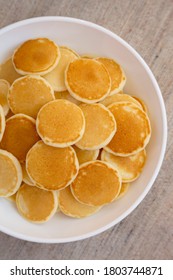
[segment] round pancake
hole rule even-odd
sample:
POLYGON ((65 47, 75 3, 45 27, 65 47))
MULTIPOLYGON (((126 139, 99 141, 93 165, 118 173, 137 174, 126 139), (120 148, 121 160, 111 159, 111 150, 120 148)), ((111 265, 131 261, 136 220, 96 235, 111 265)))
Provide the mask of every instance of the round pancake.
POLYGON ((7 81, 11 84, 17 79, 22 76, 18 73, 16 71, 14 68, 12 61, 12 60, 11 56, 10 58, 5 61, 5 62, 0 65, 0 79, 3 79, 7 81))
POLYGON ((129 102, 133 103, 142 109, 142 107, 140 103, 135 99, 131 96, 127 94, 122 93, 119 93, 115 94, 111 96, 106 97, 103 101, 99 102, 102 104, 106 106, 106 107, 114 103, 115 102, 129 102))
POLYGON ((20 164, 16 158, 10 153, 6 151, 0 149, 0 197, 7 197, 11 196, 16 193, 20 186, 22 181, 22 170, 20 164))
POLYGON ((37 133, 36 129, 35 120, 32 118, 23 114, 16 114, 7 120, 5 130, 1 144, 2 149, 6 150, 12 153, 20 162, 24 162, 26 158, 26 154, 35 143, 40 139, 37 133))
POLYGON ((139 102, 143 110, 143 111, 147 113, 148 112, 147 107, 145 104, 143 100, 135 96, 132 97, 139 102))
POLYGON ((96 59, 96 60, 102 63, 106 68, 107 69, 111 79, 111 86, 110 95, 117 93, 122 90, 125 85, 126 81, 126 77, 122 68, 115 60, 108 58, 104 57, 100 57, 96 59))
POLYGON ((92 59, 87 59, 81 58, 75 60, 69 64, 65 72, 65 83, 68 90, 71 95, 78 100, 83 102, 90 103, 94 103, 102 100, 109 94, 111 86, 111 81, 108 72, 102 63, 92 59))
POLYGON ((44 75, 51 71, 55 68, 58 63, 60 58, 60 54, 59 47, 52 41, 47 38, 37 38, 30 40, 26 41, 21 45, 20 45, 14 53, 12 57, 13 64, 15 69, 18 73, 22 75, 31 74, 37 74, 44 75))
POLYGON ((58 190, 64 188, 70 184, 75 178, 78 172, 79 166, 78 160, 75 152, 72 147, 61 148, 57 148, 46 145, 43 141, 39 141, 31 148, 27 155, 26 162, 26 169, 28 174, 34 183, 39 187, 48 190, 58 190))
POLYGON ((55 213, 57 209, 58 205, 57 196, 55 192, 42 190, 34 186, 30 186, 26 184, 23 184, 17 193, 16 200, 16 205, 19 212, 24 218, 32 222, 38 223, 42 223, 48 221, 55 213))
POLYGON ((9 107, 7 99, 7 96, 9 91, 10 85, 6 80, 0 79, 0 104, 3 108, 5 117, 7 115, 9 111, 9 107))
POLYGON ((116 123, 114 117, 111 113, 104 105, 100 104, 81 104, 79 107, 81 108, 84 114, 86 123, 86 126, 84 134, 82 138, 79 142, 76 143, 76 146, 81 149, 92 150, 99 149, 105 146, 110 142, 114 135, 116 131, 116 123))
POLYGON ((11 110, 14 114, 21 113, 28 115, 34 118, 36 118, 38 112, 42 106, 51 101, 55 99, 53 90, 52 88, 46 80, 41 77, 37 75, 29 75, 23 77, 16 80, 15 81, 10 88, 8 98, 9 105, 11 110))
POLYGON ((99 149, 95 150, 82 150, 78 148, 78 147, 74 145, 73 147, 76 153, 79 163, 80 164, 82 164, 86 162, 96 160, 98 157, 99 153, 99 149))
POLYGON ((66 100, 55 100, 44 105, 40 110, 37 117, 36 124, 37 129, 38 133, 42 139, 45 143, 51 146, 58 147, 66 147, 75 143, 81 139, 84 133, 85 127, 85 120, 84 115, 81 109, 76 105, 66 100))
POLYGON ((136 154, 126 157, 124 157, 116 156, 103 150, 101 156, 101 160, 105 161, 112 164, 119 172, 121 176, 122 180, 122 182, 131 182, 137 179, 141 172, 145 164, 146 158, 146 153, 145 149, 136 154))
POLYGON ((4 134, 5 128, 5 120, 4 111, 1 105, 0 106, 0 142, 2 139, 4 134))
POLYGON ((117 198, 116 199, 116 200, 123 197, 127 192, 129 188, 129 183, 122 183, 121 189, 119 194, 117 198))
POLYGON ((54 93, 56 99, 64 99, 69 101, 77 105, 79 105, 81 102, 71 96, 67 90, 65 91, 57 92, 56 90, 54 93))
POLYGON ((26 170, 26 163, 23 163, 21 164, 23 177, 23 182, 31 186, 34 186, 34 182, 31 181, 31 179, 28 174, 26 170))
POLYGON ((121 179, 118 172, 112 165, 105 162, 99 161, 93 161, 82 164, 80 167, 79 172, 76 178, 71 185, 71 189, 72 193, 76 199, 80 202, 88 205, 97 206, 101 206, 109 203, 113 201, 118 195, 120 191, 121 187, 121 179))
POLYGON ((60 49, 61 57, 57 66, 50 72, 43 77, 51 84, 52 88, 56 91, 62 91, 66 90, 65 79, 65 71, 69 63, 79 57, 74 51, 64 46, 59 48, 60 49))
POLYGON ((116 155, 121 156, 129 156, 134 154, 144 149, 148 143, 150 139, 151 133, 151 129, 150 122, 148 117, 144 111, 134 104, 129 102, 116 102, 108 106, 108 109, 111 111, 115 118, 117 123, 117 131, 116 133, 108 145, 104 149, 109 152, 116 155))

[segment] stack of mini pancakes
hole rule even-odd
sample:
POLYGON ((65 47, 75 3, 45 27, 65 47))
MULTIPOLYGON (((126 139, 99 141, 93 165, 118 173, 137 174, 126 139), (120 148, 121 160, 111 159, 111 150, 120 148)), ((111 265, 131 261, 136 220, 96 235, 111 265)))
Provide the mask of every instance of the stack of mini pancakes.
POLYGON ((11 58, 0 65, 0 196, 15 201, 19 213, 29 221, 40 223, 48 220, 59 210, 66 215, 77 218, 86 217, 98 211, 105 205, 115 201, 124 195, 128 191, 129 183, 137 179, 143 169, 146 159, 146 153, 145 148, 151 137, 151 128, 145 104, 139 98, 123 93, 123 89, 126 82, 126 78, 121 66, 114 59, 103 57, 80 56, 74 50, 63 46, 59 47, 55 42, 46 38, 37 38, 26 41, 15 50, 11 58))

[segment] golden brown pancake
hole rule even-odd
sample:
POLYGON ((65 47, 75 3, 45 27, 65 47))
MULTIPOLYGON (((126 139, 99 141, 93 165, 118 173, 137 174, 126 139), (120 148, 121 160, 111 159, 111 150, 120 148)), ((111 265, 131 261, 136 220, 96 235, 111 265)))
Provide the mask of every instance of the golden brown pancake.
POLYGON ((99 102, 101 103, 107 107, 108 106, 114 103, 115 102, 129 102, 133 103, 142 109, 142 107, 140 103, 135 99, 131 96, 127 94, 122 93, 119 93, 115 94, 111 96, 106 97, 103 101, 99 102))
POLYGON ((12 60, 11 56, 10 58, 5 61, 5 62, 0 65, 0 79, 3 79, 7 81, 11 84, 18 78, 22 76, 19 73, 18 74, 14 68, 12 61, 12 60))
POLYGON ((26 169, 33 182, 39 187, 48 190, 58 190, 64 188, 70 184, 75 178, 78 172, 79 165, 75 151, 72 147, 62 148, 57 148, 46 145, 43 141, 40 141, 35 144, 27 154, 26 163, 26 169))
POLYGON ((44 75, 51 71, 55 68, 58 63, 60 58, 60 54, 59 47, 52 41, 47 38, 35 38, 37 39, 33 39, 26 41, 21 45, 20 45, 14 53, 12 59, 14 67, 17 72, 22 75, 31 74, 37 74, 44 75))
POLYGON ((71 189, 72 193, 76 199, 80 202, 88 205, 97 206, 101 206, 111 202, 117 197, 120 191, 121 187, 121 179, 118 172, 112 165, 105 162, 99 161, 92 161, 82 164, 80 167, 79 172, 76 178, 71 185, 71 189))
POLYGON ((127 192, 129 188, 129 185, 131 184, 127 183, 122 183, 121 189, 119 194, 117 198, 116 199, 116 200, 123 197, 127 192))
POLYGON ((42 223, 47 221, 55 214, 58 205, 57 196, 55 192, 42 190, 34 186, 30 186, 26 184, 23 184, 17 193, 16 199, 16 203, 19 213, 26 219, 32 222, 38 223, 42 223))
POLYGON ((75 199, 71 192, 71 190, 69 186, 59 191, 58 200, 59 207, 61 212, 63 212, 65 215, 76 218, 81 218, 89 216, 97 212, 101 209, 101 207, 93 206, 86 205, 81 203, 75 199))
POLYGON ((148 109, 147 111, 147 107, 142 99, 138 98, 140 97, 133 96, 133 98, 139 102, 143 110, 143 111, 147 113, 148 109))
POLYGON ((37 114, 41 107, 47 103, 55 99, 53 90, 52 88, 46 80, 37 75, 29 75, 18 79, 13 83, 9 91, 8 100, 11 111, 15 114, 20 113, 22 113, 32 117, 35 118, 37 117, 37 114))
POLYGON ((0 104, 3 108, 5 117, 7 115, 9 111, 9 107, 7 99, 7 96, 9 91, 10 85, 6 80, 0 79, 0 104))
POLYGON ((109 94, 111 86, 111 81, 108 72, 102 63, 92 59, 87 59, 81 58, 77 59, 70 63, 66 70, 65 77, 65 83, 68 90, 71 95, 78 100, 83 102, 90 103, 94 103, 102 100, 109 94))
POLYGON ((78 147, 74 145, 73 147, 76 153, 79 163, 80 164, 82 164, 86 162, 96 160, 98 157, 99 153, 99 149, 95 150, 82 150, 78 148, 78 147))
POLYGON ((64 99, 69 101, 77 105, 79 105, 81 102, 71 96, 67 90, 65 91, 61 91, 59 92, 55 91, 54 94, 56 99, 64 99))
POLYGON ((7 197, 11 196, 16 193, 19 188, 22 181, 22 170, 20 164, 16 158, 10 153, 6 151, 2 150, 0 150, 0 197, 7 197))
POLYGON ((122 182, 131 182, 137 179, 142 171, 143 168, 145 164, 146 158, 146 153, 145 149, 133 155, 125 157, 116 156, 103 150, 101 155, 101 159, 104 161, 111 163, 119 172, 121 176, 122 180, 122 182))
POLYGON ((126 81, 126 77, 122 68, 115 60, 108 58, 104 57, 100 57, 96 59, 96 60, 102 63, 106 68, 107 69, 111 79, 111 86, 110 95, 117 93, 122 90, 125 85, 126 81))
POLYGON ((112 114, 111 113, 104 105, 100 104, 81 104, 79 107, 81 108, 84 114, 86 123, 86 126, 84 134, 82 138, 79 142, 75 143, 77 144, 75 145, 81 149, 92 150, 99 149, 105 146, 110 142, 114 135, 116 131, 116 123, 112 114))
POLYGON ((23 114, 17 114, 9 118, 6 122, 6 126, 2 141, 1 142, 2 149, 6 150, 12 153, 20 162, 24 162, 26 158, 26 155, 30 148, 40 139, 37 133, 35 124, 35 120, 32 118, 23 114))
POLYGON ((116 102, 108 106, 108 109, 111 111, 115 118, 117 123, 117 131, 113 138, 110 142, 104 149, 109 152, 116 155, 121 156, 129 156, 134 154, 144 149, 148 143, 150 139, 151 133, 151 129, 150 122, 148 117, 144 111, 134 104, 129 102, 116 102))
POLYGON ((66 90, 65 79, 65 71, 69 63, 79 57, 74 51, 68 48, 63 46, 64 47, 60 47, 60 49, 61 57, 57 66, 50 72, 43 77, 51 84, 52 88, 56 91, 62 91, 66 90))
POLYGON ((23 177, 23 182, 31 186, 34 186, 34 182, 31 181, 31 179, 28 174, 26 170, 26 163, 25 162, 21 164, 23 177))
POLYGON ((4 111, 1 105, 0 106, 0 142, 2 139, 4 134, 5 128, 5 120, 4 111))
POLYGON ((66 147, 75 143, 80 140, 84 133, 85 127, 85 120, 84 115, 81 109, 76 105, 66 100, 55 100, 44 105, 40 110, 37 117, 36 124, 37 130, 40 136, 45 143, 51 146, 58 147, 66 147))

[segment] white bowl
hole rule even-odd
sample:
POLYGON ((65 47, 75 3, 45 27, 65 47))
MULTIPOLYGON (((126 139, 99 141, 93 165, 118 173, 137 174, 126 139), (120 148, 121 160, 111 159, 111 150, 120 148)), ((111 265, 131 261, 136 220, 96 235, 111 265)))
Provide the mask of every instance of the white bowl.
POLYGON ((164 156, 166 146, 167 134, 167 123, 164 102, 158 85, 151 71, 145 62, 135 50, 122 39, 110 31, 98 25, 85 21, 77 19, 61 17, 42 17, 40 18, 34 18, 22 21, 8 26, 0 30, 0 63, 10 56, 15 48, 24 41, 30 38, 39 37, 48 37, 54 40, 60 45, 66 45, 77 51, 80 54, 92 54, 100 56, 106 56, 116 59, 123 67, 127 77, 127 84, 125 88, 125 92, 142 98, 147 105, 152 127, 152 135, 151 140, 147 148, 147 161, 144 169, 139 179, 132 184, 127 194, 121 199, 105 207, 98 213, 90 217, 82 219, 75 219, 65 216, 60 213, 56 214, 49 222, 41 225, 32 224, 22 218, 18 213, 14 205, 5 199, 0 198, 0 230, 8 234, 21 239, 37 242, 52 243, 68 242, 82 239, 93 236, 106 230, 119 222, 132 212, 144 198, 153 184, 159 172, 164 156))

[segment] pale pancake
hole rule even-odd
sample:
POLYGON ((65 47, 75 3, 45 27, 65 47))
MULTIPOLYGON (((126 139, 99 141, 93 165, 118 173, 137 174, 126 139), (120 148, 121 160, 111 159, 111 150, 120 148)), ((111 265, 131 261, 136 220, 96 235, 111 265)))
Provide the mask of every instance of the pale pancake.
POLYGON ((51 84, 52 88, 56 91, 62 91, 66 90, 65 79, 65 71, 69 63, 78 58, 79 56, 72 50, 64 46, 59 48, 60 49, 61 57, 57 66, 50 72, 43 77, 51 84))
POLYGON ((55 100, 44 105, 40 110, 37 117, 36 124, 37 129, 38 133, 42 139, 45 143, 51 146, 58 147, 66 147, 71 145, 79 141, 82 137, 84 133, 85 127, 85 120, 84 115, 80 107, 66 100, 55 100))
POLYGON ((22 170, 19 161, 10 153, 6 151, 0 149, 0 197, 7 197, 11 196, 16 193, 20 186, 22 181, 22 170))
POLYGON ((58 63, 60 58, 60 54, 59 47, 52 41, 47 38, 38 38, 26 41, 21 45, 20 45, 14 53, 12 59, 14 67, 17 72, 22 75, 31 74, 37 74, 44 75, 51 71, 55 68, 58 63))
POLYGON ((12 58, 10 56, 10 58, 5 61, 5 62, 0 65, 0 79, 4 79, 8 81, 11 84, 17 79, 22 76, 18 73, 17 73, 14 67, 12 62, 12 58))
POLYGON ((0 80, 0 104, 3 108, 5 117, 7 115, 9 111, 9 107, 7 99, 8 91, 9 93, 10 83, 9 85, 8 81, 1 79, 0 80))
POLYGON ((78 147, 74 145, 73 147, 76 153, 79 163, 80 164, 82 164, 86 162, 96 160, 98 157, 99 153, 99 149, 95 150, 82 150, 78 148, 78 147))
POLYGON ((17 208, 20 214, 26 219, 32 222, 38 223, 42 223, 48 221, 55 213, 57 209, 58 205, 57 195, 52 191, 48 191, 42 190, 34 186, 30 186, 26 184, 23 184, 20 188, 18 192, 17 191, 16 202, 17 208))
POLYGON ((132 97, 139 102, 143 110, 143 111, 147 113, 148 112, 147 107, 143 100, 138 97, 134 96, 132 97))
POLYGON ((56 99, 65 99, 77 105, 79 105, 81 102, 78 100, 72 97, 67 90, 65 91, 57 92, 56 90, 54 93, 56 99))
POLYGON ((122 183, 121 189, 119 194, 117 198, 116 199, 116 200, 122 198, 127 192, 129 188, 129 183, 122 183))
POLYGON ((23 182, 31 186, 34 186, 34 181, 33 183, 27 172, 26 167, 26 163, 25 162, 21 164, 23 176, 23 182))
POLYGON ((84 134, 82 138, 79 142, 75 143, 77 144, 75 145, 81 149, 92 150, 99 149, 105 146, 110 142, 114 135, 116 131, 116 123, 113 115, 112 114, 104 105, 100 104, 81 104, 79 107, 81 108, 84 114, 86 123, 86 126, 84 134))
POLYGON ((121 176, 122 180, 122 182, 131 182, 137 179, 142 171, 146 161, 146 153, 145 149, 136 154, 126 157, 124 157, 116 156, 103 150, 101 156, 101 160, 111 163, 119 172, 121 176))
POLYGON ((23 77, 16 80, 15 81, 10 88, 8 98, 9 105, 11 110, 14 114, 21 113, 28 115, 34 118, 36 118, 38 112, 42 106, 51 101, 55 99, 53 90, 49 83, 44 79, 41 77, 37 75, 29 75, 23 77))
POLYGON ((109 203, 113 201, 118 195, 120 191, 121 187, 121 179, 118 172, 112 165, 105 162, 100 161, 96 160, 98 161, 93 161, 85 163, 80 166, 79 172, 76 178, 71 185, 71 189, 72 193, 76 199, 80 202, 88 205, 97 206, 101 206, 109 203))
POLYGON ((120 91, 124 88, 126 81, 126 77, 122 68, 115 60, 108 58, 104 57, 100 57, 96 59, 96 60, 102 63, 106 68, 107 69, 111 79, 111 86, 110 95, 112 95, 119 92, 120 91))
POLYGON ((108 109, 111 111, 115 118, 117 123, 117 131, 113 138, 110 142, 104 149, 109 152, 116 155, 121 156, 129 156, 134 154, 144 149, 150 140, 151 132, 150 120, 144 111, 134 104, 129 102, 116 102, 108 106, 108 109))
POLYGON ((65 215, 76 218, 83 218, 91 215, 97 212, 101 209, 101 207, 95 206, 91 206, 81 203, 75 199, 71 192, 71 190, 69 186, 64 189, 59 191, 58 200, 59 207, 61 212, 63 212, 65 215))
POLYGON ((78 100, 83 102, 90 103, 94 103, 102 100, 110 93, 111 83, 110 77, 107 70, 102 63, 92 59, 85 59, 79 58, 81 59, 77 59, 70 63, 66 70, 65 75, 65 83, 68 90, 71 95, 78 100))
POLYGON ((7 120, 5 130, 1 144, 2 149, 6 150, 12 153, 20 162, 24 162, 26 158, 26 155, 30 148, 40 139, 37 133, 36 129, 35 120, 32 118, 23 114, 16 114, 7 120))
POLYGON ((119 93, 115 94, 111 96, 106 97, 103 101, 99 102, 101 103, 107 107, 108 106, 114 103, 115 102, 131 102, 133 103, 142 109, 142 107, 140 103, 135 99, 131 96, 127 94, 122 93, 119 93))
POLYGON ((58 190, 64 188, 70 184, 75 178, 78 172, 79 166, 78 160, 75 152, 72 147, 62 148, 57 148, 46 145, 43 141, 40 141, 35 144, 27 154, 26 163, 26 169, 33 182, 39 187, 48 190, 58 190))
POLYGON ((5 120, 4 111, 1 105, 0 106, 0 142, 2 139, 4 134, 5 128, 5 120))

